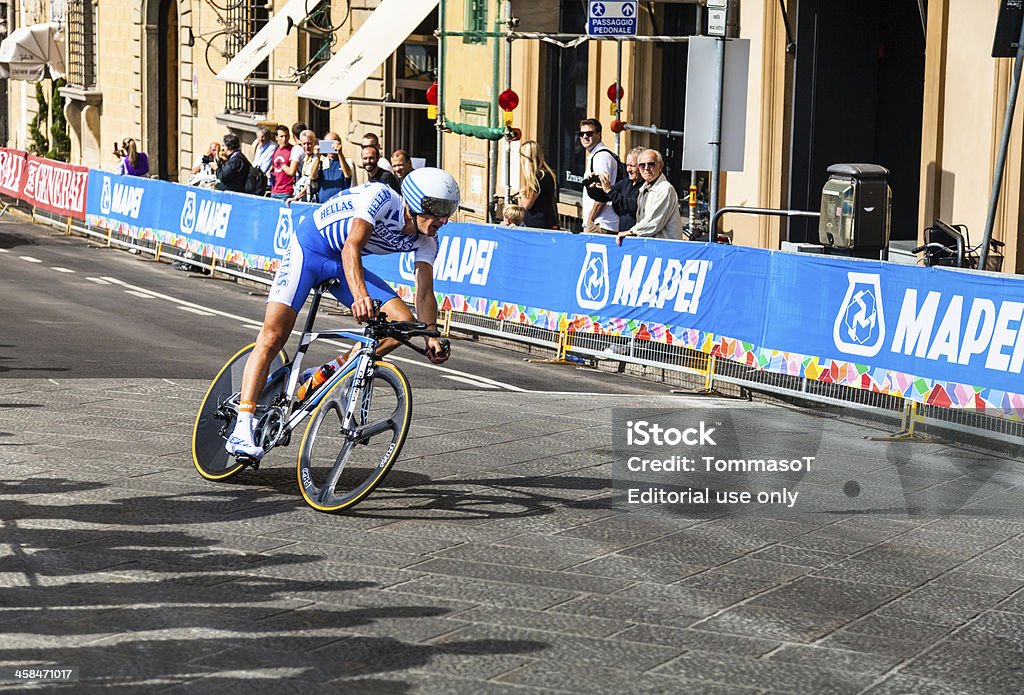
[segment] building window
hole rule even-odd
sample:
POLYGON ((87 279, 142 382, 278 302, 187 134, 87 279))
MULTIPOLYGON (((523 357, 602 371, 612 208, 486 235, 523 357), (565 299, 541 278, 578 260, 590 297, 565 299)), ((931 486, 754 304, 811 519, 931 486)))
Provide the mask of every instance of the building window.
POLYGON ((95 9, 91 0, 71 3, 66 10, 68 50, 67 80, 69 85, 83 89, 96 88, 96 79, 95 58, 96 54, 95 9))
MULTIPOLYGON (((438 76, 438 46, 434 34, 439 22, 438 11, 434 10, 395 52, 392 72, 396 100, 402 103, 426 104, 425 92, 438 76)), ((417 109, 393 109, 388 115, 387 145, 389 150, 405 149, 414 157, 424 159, 429 166, 436 163, 436 140, 437 132, 433 121, 426 118, 425 111, 417 109)))
MULTIPOLYGON (((585 153, 578 138, 579 120, 588 117, 587 92, 589 75, 587 42, 573 48, 564 49, 545 43, 543 47, 543 81, 545 98, 542 117, 541 142, 546 158, 556 173, 560 191, 583 192, 581 183, 585 166, 585 153)), ((563 0, 561 12, 561 30, 566 33, 577 34, 585 33, 586 11, 582 3, 563 0)))
MULTIPOLYGON (((464 28, 466 32, 470 31, 481 32, 486 31, 487 17, 487 4, 488 0, 466 0, 465 9, 465 17, 464 28)), ((464 36, 463 43, 482 44, 486 43, 486 38, 482 36, 464 36)))
MULTIPOLYGON (((227 36, 226 51, 229 58, 235 55, 259 32, 269 19, 268 3, 264 0, 245 0, 232 5, 227 12, 226 24, 235 30, 227 36)), ((247 83, 228 83, 226 87, 225 112, 244 115, 265 116, 269 109, 269 86, 265 84, 253 84, 247 83)), ((250 78, 265 80, 269 78, 269 59, 264 61, 251 72, 250 78)))

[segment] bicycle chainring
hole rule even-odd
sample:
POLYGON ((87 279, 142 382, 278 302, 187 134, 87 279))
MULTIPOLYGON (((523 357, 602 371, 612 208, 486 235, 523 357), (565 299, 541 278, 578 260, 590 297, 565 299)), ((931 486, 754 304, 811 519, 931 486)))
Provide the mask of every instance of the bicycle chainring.
POLYGON ((262 447, 265 452, 267 452, 276 445, 283 432, 285 420, 283 411, 277 407, 270 407, 266 411, 259 419, 255 425, 253 431, 253 439, 255 443, 262 447))

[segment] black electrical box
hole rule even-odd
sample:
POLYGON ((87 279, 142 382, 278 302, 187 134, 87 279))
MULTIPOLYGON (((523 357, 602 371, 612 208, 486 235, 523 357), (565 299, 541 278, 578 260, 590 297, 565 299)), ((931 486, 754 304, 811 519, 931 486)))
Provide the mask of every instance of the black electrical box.
POLYGON ((830 176, 823 187, 819 223, 819 241, 824 246, 841 251, 862 252, 880 251, 888 246, 890 229, 891 193, 888 183, 889 171, 884 167, 872 164, 835 164, 826 169, 830 176))
POLYGON ((1024 0, 1001 0, 992 52, 994 58, 1016 56, 1024 14, 1024 0))

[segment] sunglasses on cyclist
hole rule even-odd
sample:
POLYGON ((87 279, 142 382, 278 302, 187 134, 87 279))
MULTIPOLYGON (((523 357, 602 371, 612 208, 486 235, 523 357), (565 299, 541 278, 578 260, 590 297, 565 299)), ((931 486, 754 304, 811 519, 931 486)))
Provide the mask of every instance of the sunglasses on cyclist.
POLYGON ((421 199, 422 214, 440 218, 441 217, 451 217, 457 209, 458 205, 456 201, 426 196, 421 199))

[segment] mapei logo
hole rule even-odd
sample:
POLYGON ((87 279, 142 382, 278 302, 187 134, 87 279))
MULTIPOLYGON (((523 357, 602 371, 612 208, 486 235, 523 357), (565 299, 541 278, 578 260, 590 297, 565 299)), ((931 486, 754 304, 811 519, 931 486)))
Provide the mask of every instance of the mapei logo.
POLYGON ((187 191, 185 200, 180 219, 180 229, 182 233, 190 235, 196 233, 219 238, 225 238, 229 223, 232 205, 225 202, 221 202, 208 198, 199 200, 195 191, 187 191))
POLYGON ((609 289, 609 278, 607 254, 607 248, 602 244, 586 243, 586 249, 587 253, 578 278, 576 290, 577 302, 581 308, 592 310, 599 310, 605 307, 608 301, 609 289))
POLYGON ((414 258, 415 252, 405 252, 400 254, 399 255, 399 275, 405 280, 411 282, 415 282, 415 263, 414 258))
POLYGON ((280 255, 284 253, 288 246, 293 232, 293 221, 290 207, 282 205, 279 209, 277 222, 274 235, 274 248, 276 253, 280 255))
POLYGON ((674 312, 696 314, 711 265, 710 260, 665 258, 654 256, 623 255, 616 270, 609 267, 606 245, 588 243, 586 256, 577 281, 577 302, 581 308, 593 311, 602 310, 609 304, 635 308, 643 306, 660 309, 670 306, 674 312))
POLYGON ((180 230, 185 234, 191 234, 195 226, 196 204, 196 195, 194 191, 187 191, 185 200, 180 219, 180 230))
POLYGON ((141 187, 128 185, 127 183, 112 181, 110 177, 105 176, 103 180, 100 203, 100 212, 106 215, 112 213, 138 219, 145 190, 141 187))
POLYGON ((110 177, 103 176, 103 181, 100 202, 100 209, 103 214, 109 214, 111 210, 112 189, 110 177))
POLYGON ((869 357, 876 355, 882 348, 886 333, 879 274, 848 272, 848 288, 835 319, 833 329, 833 339, 837 348, 848 354, 869 357))

